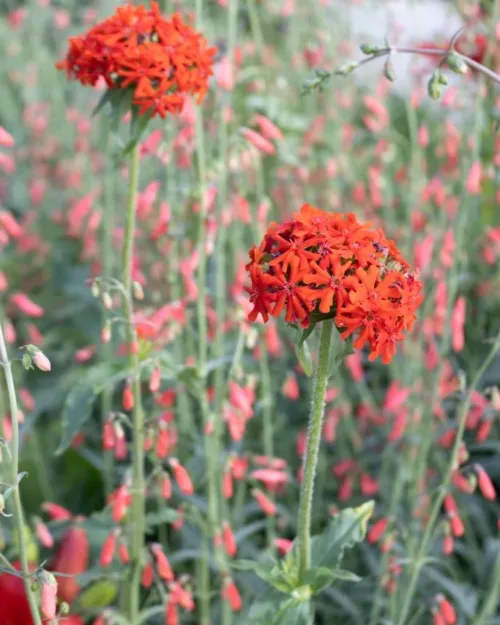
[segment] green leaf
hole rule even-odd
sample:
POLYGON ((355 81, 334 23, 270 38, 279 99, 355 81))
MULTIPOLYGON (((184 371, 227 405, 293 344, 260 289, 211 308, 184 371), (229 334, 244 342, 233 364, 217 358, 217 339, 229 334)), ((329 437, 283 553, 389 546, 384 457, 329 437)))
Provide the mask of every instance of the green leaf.
POLYGON ((166 507, 155 513, 148 513, 145 520, 146 522, 146 526, 150 528, 167 523, 171 523, 176 521, 179 517, 179 513, 175 510, 171 508, 166 507))
POLYGON ((139 115, 137 107, 133 107, 132 121, 131 128, 131 137, 129 141, 124 148, 122 153, 122 157, 127 155, 135 148, 146 128, 151 119, 150 115, 146 112, 144 115, 139 115))
POLYGON ((111 105, 110 122, 110 127, 113 132, 117 132, 122 118, 128 112, 132 109, 132 103, 134 96, 134 91, 133 87, 128 89, 121 89, 111 90, 112 92, 109 101, 111 105))
POLYGON ((315 328, 316 324, 316 322, 312 322, 307 328, 302 331, 299 337, 297 344, 299 346, 303 344, 308 338, 311 335, 315 328))
POLYGON ((304 580, 304 584, 311 586, 312 594, 316 594, 325 588, 332 585, 337 580, 344 581, 359 582, 362 578, 349 571, 341 569, 331 569, 324 567, 315 567, 317 568, 312 568, 307 571, 304 580))
POLYGON ((70 445, 74 437, 81 429, 84 424, 89 418, 96 395, 96 391, 84 383, 76 386, 70 393, 67 398, 63 408, 63 432, 60 444, 55 453, 58 455, 62 454, 70 445))
POLYGON ((82 591, 78 599, 79 607, 85 610, 93 609, 94 610, 99 610, 105 608, 113 602, 117 595, 117 588, 116 584, 108 580, 103 579, 94 583, 89 587, 82 591))
POLYGON ((89 368, 83 378, 69 393, 63 407, 62 424, 63 430, 60 444, 55 453, 59 456, 69 447, 75 435, 80 431, 90 415, 95 398, 101 392, 105 385, 111 385, 127 377, 127 371, 123 369, 123 364, 109 363, 89 368))
POLYGON ((275 625, 310 625, 311 619, 311 605, 309 602, 301 601, 297 599, 290 599, 272 622, 275 625))
POLYGON ((238 560, 231 565, 238 570, 251 571, 261 579, 277 590, 285 593, 289 593, 295 588, 295 580, 290 576, 273 560, 269 559, 268 563, 260 563, 250 560, 238 560))
POLYGON ((334 335, 332 338, 332 346, 330 363, 332 368, 338 369, 343 363, 346 357, 350 355, 355 353, 352 342, 352 339, 348 338, 347 340, 343 341, 340 336, 340 333, 334 331, 334 335))
POLYGON ((237 622, 242 625, 270 625, 273 618, 282 606, 289 601, 289 597, 273 588, 269 588, 266 592, 253 603, 247 615, 241 620, 237 622))
POLYGON ((344 550, 353 546, 364 539, 367 529, 367 523, 373 511, 374 502, 370 501, 357 508, 348 508, 338 513, 330 522, 327 528, 321 535, 313 537, 311 545, 311 560, 314 568, 325 567, 332 570, 339 566, 342 559, 344 550))
POLYGON ((93 110, 91 114, 92 117, 96 116, 102 109, 107 103, 111 102, 111 100, 116 91, 112 90, 113 89, 108 89, 100 99, 98 103, 93 110))
POLYGON ((300 364, 306 375, 310 377, 313 372, 313 367, 312 360, 309 348, 307 343, 308 342, 304 341, 297 344, 295 348, 296 354, 300 364))

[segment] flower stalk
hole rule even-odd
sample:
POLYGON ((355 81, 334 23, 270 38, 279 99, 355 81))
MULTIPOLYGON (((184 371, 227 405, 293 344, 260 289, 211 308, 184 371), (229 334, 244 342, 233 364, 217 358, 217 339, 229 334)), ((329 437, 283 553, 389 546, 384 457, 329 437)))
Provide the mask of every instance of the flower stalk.
POLYGON ((317 468, 324 413, 325 398, 330 371, 329 365, 332 337, 334 326, 333 321, 326 321, 321 324, 320 345, 319 354, 314 383, 306 451, 303 465, 304 470, 301 488, 298 523, 299 558, 298 565, 299 579, 303 578, 311 563, 311 517, 314 486, 317 468))
POLYGON ((31 582, 25 532, 24 516, 19 487, 19 427, 17 399, 10 361, 8 356, 1 323, 0 326, 0 359, 4 372, 12 424, 11 454, 10 469, 15 527, 19 537, 19 556, 26 594, 34 625, 42 625, 36 598, 31 588, 31 582))
POLYGON ((133 397, 132 421, 133 425, 132 448, 132 491, 133 495, 131 521, 131 564, 130 577, 126 596, 129 602, 128 613, 131 623, 136 621, 139 610, 139 598, 143 543, 144 539, 145 513, 144 436, 144 416, 142 408, 142 403, 139 360, 137 352, 137 337, 133 319, 132 266, 134 234, 136 219, 136 206, 139 175, 139 146, 135 145, 130 157, 129 184, 122 264, 123 304, 123 314, 126 321, 126 337, 128 349, 128 367, 130 371, 131 388, 133 397))

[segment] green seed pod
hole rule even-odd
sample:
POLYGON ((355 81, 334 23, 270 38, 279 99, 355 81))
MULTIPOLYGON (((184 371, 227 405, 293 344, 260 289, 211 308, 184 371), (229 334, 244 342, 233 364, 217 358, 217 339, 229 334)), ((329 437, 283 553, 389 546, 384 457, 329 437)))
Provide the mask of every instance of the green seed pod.
POLYGON ((450 53, 447 58, 447 63, 451 70, 459 74, 465 74, 467 71, 467 66, 463 59, 459 55, 455 53, 450 53))
POLYGON ((383 71, 385 77, 392 82, 394 81, 395 77, 394 69, 393 64, 390 58, 389 58, 385 61, 383 71))
POLYGON ((428 83, 428 94, 432 99, 437 100, 441 97, 441 87, 439 79, 434 73, 428 83))
POLYGON ((22 364, 24 369, 29 370, 34 368, 32 364, 32 360, 30 355, 28 353, 24 353, 22 357, 22 364))
POLYGON ((378 47, 369 45, 369 44, 364 43, 360 45, 360 49, 363 54, 370 55, 378 52, 381 50, 378 47))

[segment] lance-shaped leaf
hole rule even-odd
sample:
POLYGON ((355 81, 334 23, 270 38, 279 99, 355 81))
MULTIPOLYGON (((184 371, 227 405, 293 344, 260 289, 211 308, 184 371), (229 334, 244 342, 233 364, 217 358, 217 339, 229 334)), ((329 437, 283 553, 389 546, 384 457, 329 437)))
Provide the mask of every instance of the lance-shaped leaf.
POLYGON ((311 560, 314 568, 323 567, 333 570, 339 566, 343 556, 344 550, 353 546, 364 539, 367 529, 367 523, 372 514, 374 507, 374 501, 369 501, 361 506, 354 508, 349 508, 341 511, 331 520, 328 526, 322 534, 314 537, 311 546, 311 560))

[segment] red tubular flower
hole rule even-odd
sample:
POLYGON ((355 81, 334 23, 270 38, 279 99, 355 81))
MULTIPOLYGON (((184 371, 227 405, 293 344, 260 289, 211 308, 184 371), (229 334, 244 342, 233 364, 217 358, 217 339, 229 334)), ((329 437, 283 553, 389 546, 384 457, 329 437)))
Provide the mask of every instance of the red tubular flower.
POLYGON ((56 572, 62 573, 65 575, 58 577, 58 597, 60 601, 64 601, 71 603, 75 600, 80 590, 80 586, 77 580, 77 575, 84 573, 88 569, 89 557, 89 543, 86 530, 82 527, 75 525, 67 530, 63 537, 59 548, 54 559, 51 562, 51 569, 56 572))
POLYGON ((344 339, 354 335, 354 347, 361 350, 367 343, 370 348, 369 360, 373 360, 380 356, 384 364, 391 362, 396 350, 396 343, 404 338, 404 332, 411 329, 415 319, 415 312, 423 299, 421 282, 414 276, 393 241, 387 239, 382 231, 372 229, 369 224, 360 224, 353 214, 329 213, 305 203, 291 221, 280 224, 272 223, 259 246, 250 250, 250 261, 246 267, 250 276, 251 286, 247 288, 253 308, 248 319, 254 322, 260 315, 265 323, 271 316, 279 316, 284 310, 286 322, 307 327, 325 316, 334 321, 344 339))
POLYGON ((57 68, 66 71, 69 78, 74 78, 86 85, 94 85, 103 77, 109 89, 130 89, 133 94, 133 103, 141 115, 147 113, 151 116, 180 113, 187 96, 195 96, 199 104, 205 96, 212 71, 215 48, 209 46, 202 35, 183 22, 179 14, 174 14, 171 19, 162 18, 157 2, 152 2, 150 8, 128 4, 118 7, 114 15, 97 24, 84 34, 70 38, 66 58, 57 64, 57 68))

